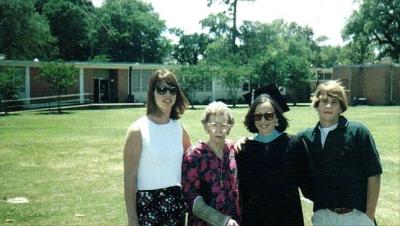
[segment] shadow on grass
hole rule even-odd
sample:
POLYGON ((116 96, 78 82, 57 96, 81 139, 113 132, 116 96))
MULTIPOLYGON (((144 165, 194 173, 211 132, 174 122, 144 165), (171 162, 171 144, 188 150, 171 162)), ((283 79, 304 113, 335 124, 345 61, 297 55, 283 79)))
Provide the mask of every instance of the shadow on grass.
POLYGON ((4 112, 0 112, 0 117, 6 117, 19 116, 20 114, 21 113, 11 112, 7 112, 7 114, 4 112))
POLYGON ((56 111, 44 111, 36 112, 35 115, 64 115, 75 114, 75 112, 62 111, 60 114, 59 112, 55 110, 56 111))

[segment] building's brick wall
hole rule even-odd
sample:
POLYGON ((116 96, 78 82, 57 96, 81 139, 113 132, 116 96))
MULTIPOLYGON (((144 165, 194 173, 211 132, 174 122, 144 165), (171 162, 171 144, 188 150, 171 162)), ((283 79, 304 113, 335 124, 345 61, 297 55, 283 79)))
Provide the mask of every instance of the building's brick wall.
POLYGON ((388 104, 388 97, 390 90, 388 87, 388 82, 390 82, 388 79, 388 74, 389 68, 384 65, 378 65, 374 67, 364 67, 363 70, 362 89, 361 87, 363 96, 367 98, 367 103, 370 105, 379 105, 383 104, 384 105, 388 104))
MULTIPOLYGON (((53 96, 57 95, 57 90, 54 89, 50 87, 50 86, 47 82, 40 80, 38 75, 39 73, 39 68, 37 67, 31 67, 30 70, 31 77, 30 78, 30 96, 31 98, 40 97, 53 96)), ((77 82, 72 87, 67 89, 66 93, 61 93, 61 95, 70 94, 75 94, 79 95, 79 72, 76 76, 77 82)), ((79 99, 79 96, 75 97, 79 99)))
POLYGON ((377 65, 369 65, 339 66, 335 67, 333 73, 333 79, 340 79, 345 87, 349 90, 349 100, 356 98, 367 98, 367 103, 370 105, 380 105, 399 104, 400 94, 399 88, 400 86, 400 68, 398 65, 382 64, 377 65))
POLYGON ((91 103, 92 101, 93 103, 94 87, 94 82, 93 73, 93 69, 84 69, 84 93, 86 94, 90 94, 84 98, 89 98, 91 103))
POLYGON ((400 103, 400 66, 394 67, 396 66, 391 66, 391 72, 390 77, 392 81, 392 88, 391 86, 392 94, 391 99, 392 103, 391 104, 399 105, 400 103))
POLYGON ((352 77, 353 69, 350 67, 338 67, 333 70, 332 77, 333 80, 340 80, 342 84, 345 88, 347 90, 354 90, 354 92, 347 92, 348 97, 348 101, 350 101, 352 99, 352 95, 357 95, 358 91, 355 87, 352 87, 354 82, 353 81, 353 75, 352 77))

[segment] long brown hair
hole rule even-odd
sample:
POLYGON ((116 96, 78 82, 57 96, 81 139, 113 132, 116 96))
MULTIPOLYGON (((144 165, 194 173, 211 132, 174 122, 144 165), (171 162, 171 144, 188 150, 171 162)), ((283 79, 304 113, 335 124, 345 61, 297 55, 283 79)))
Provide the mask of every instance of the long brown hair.
POLYGON ((153 114, 159 116, 163 113, 161 111, 156 103, 154 93, 157 86, 163 81, 169 85, 169 86, 173 86, 177 88, 176 100, 171 110, 170 117, 172 119, 179 119, 181 114, 183 114, 189 103, 187 99, 184 95, 182 91, 178 81, 175 75, 170 71, 166 69, 160 69, 155 71, 149 81, 148 87, 147 100, 147 110, 146 114, 148 115, 153 114))

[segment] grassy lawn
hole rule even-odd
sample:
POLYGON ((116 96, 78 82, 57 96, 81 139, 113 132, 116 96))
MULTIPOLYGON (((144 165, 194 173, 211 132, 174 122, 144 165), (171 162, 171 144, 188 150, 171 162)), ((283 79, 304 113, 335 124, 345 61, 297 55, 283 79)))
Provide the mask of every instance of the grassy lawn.
MULTIPOLYGON (((125 225, 127 221, 123 196, 123 179, 122 148, 126 129, 130 123, 145 113, 143 107, 134 109, 69 111, 62 115, 31 112, 22 113, 0 118, 0 225, 125 225), (10 204, 6 202, 7 198, 21 196, 28 198, 30 202, 26 204, 10 204), (13 222, 6 223, 7 219, 13 222)), ((381 193, 377 213, 379 226, 389 226, 400 225, 400 107, 373 107, 361 106, 350 108, 345 114, 348 118, 362 122, 371 130, 377 144, 384 168, 381 193)), ((316 123, 317 115, 310 107, 294 107, 286 115, 290 119, 288 133, 295 133, 302 128, 312 126, 316 123)), ((203 109, 188 110, 182 120, 190 135, 193 143, 206 137, 199 120, 203 109)), ((238 108, 234 110, 236 123, 229 138, 235 139, 249 134, 243 127, 243 121, 247 108, 238 108)), ((310 226, 311 204, 303 201, 306 223, 310 226)))

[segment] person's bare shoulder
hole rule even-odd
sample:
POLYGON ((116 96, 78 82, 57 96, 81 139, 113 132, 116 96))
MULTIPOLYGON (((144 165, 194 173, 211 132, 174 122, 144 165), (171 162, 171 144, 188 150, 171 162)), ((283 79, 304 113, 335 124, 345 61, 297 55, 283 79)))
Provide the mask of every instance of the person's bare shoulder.
POLYGON ((141 145, 141 135, 140 128, 134 123, 128 127, 126 134, 125 143, 125 152, 129 153, 130 152, 136 152, 140 151, 141 145))
POLYGON ((133 134, 140 133, 140 128, 136 125, 138 124, 133 123, 128 127, 127 132, 129 134, 133 134))

